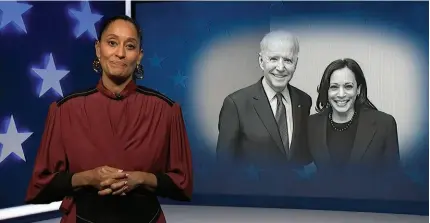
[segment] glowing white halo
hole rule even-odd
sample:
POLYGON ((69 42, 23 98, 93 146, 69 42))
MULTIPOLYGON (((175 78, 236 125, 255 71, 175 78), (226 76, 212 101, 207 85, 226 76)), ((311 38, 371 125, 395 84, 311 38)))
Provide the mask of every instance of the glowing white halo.
MULTIPOLYGON (((404 38, 379 29, 367 29, 360 26, 344 26, 329 24, 320 24, 319 26, 299 25, 288 28, 299 37, 300 43, 299 63, 292 84, 306 92, 312 97, 314 103, 310 113, 315 113, 314 107, 317 96, 316 90, 323 72, 327 65, 334 60, 347 57, 355 59, 363 69, 368 85, 368 96, 378 109, 394 116, 397 122, 400 147, 402 159, 409 154, 407 146, 413 142, 420 129, 424 110, 421 100, 420 78, 423 66, 416 49, 404 38)), ((264 33, 250 32, 232 33, 231 37, 219 38, 207 45, 205 49, 201 50, 194 63, 194 72, 190 91, 195 105, 194 113, 197 119, 198 129, 211 147, 211 151, 215 153, 215 148, 218 132, 217 128, 219 112, 224 98, 231 93, 256 82, 262 74, 258 64, 257 56, 259 49, 259 43, 264 33)), ((280 28, 283 25, 272 25, 271 29, 280 28)))

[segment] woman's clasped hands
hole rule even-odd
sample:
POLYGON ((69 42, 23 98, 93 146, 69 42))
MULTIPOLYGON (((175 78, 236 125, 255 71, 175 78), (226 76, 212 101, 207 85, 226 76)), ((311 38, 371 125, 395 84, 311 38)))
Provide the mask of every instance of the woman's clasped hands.
POLYGON ((144 182, 145 173, 136 171, 130 172, 115 168, 107 166, 101 166, 103 167, 98 167, 89 171, 89 184, 97 189, 98 189, 98 194, 102 196, 109 195, 126 195, 126 193, 131 191, 144 182))

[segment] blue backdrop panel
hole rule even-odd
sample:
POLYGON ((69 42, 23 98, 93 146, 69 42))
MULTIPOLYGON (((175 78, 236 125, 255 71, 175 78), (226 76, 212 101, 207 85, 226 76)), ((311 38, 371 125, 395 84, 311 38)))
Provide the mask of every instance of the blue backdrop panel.
MULTIPOLYGON (((428 2, 285 2, 137 2, 132 4, 132 15, 142 27, 144 34, 144 53, 145 79, 138 83, 158 90, 182 105, 193 152, 195 180, 195 195, 192 203, 197 204, 235 205, 348 210, 408 213, 428 213, 428 67, 428 20, 422 18, 428 18, 428 2), (419 81, 423 86, 416 86, 422 93, 423 97, 420 133, 410 147, 414 149, 413 155, 402 161, 404 171, 407 175, 410 186, 401 197, 394 197, 383 199, 374 199, 362 193, 362 199, 351 199, 348 195, 311 197, 306 195, 306 191, 301 191, 300 195, 271 191, 276 184, 285 182, 274 176, 270 182, 259 179, 258 169, 248 166, 243 169, 225 170, 236 174, 233 180, 226 181, 214 163, 214 142, 207 139, 201 128, 201 121, 197 112, 195 100, 195 81, 199 73, 194 69, 212 58, 203 57, 209 45, 221 39, 232 39, 237 35, 243 34, 243 30, 252 30, 253 35, 261 37, 270 30, 274 22, 282 18, 285 24, 295 24, 305 20, 317 23, 325 20, 334 21, 341 21, 345 24, 351 24, 380 29, 384 31, 401 33, 406 40, 413 45, 416 55, 422 62, 416 63, 420 66, 419 81), (260 190, 246 191, 246 185, 257 185, 260 190)), ((300 173, 305 180, 313 176, 309 173, 300 173)), ((219 72, 231 72, 227 67, 219 67, 219 72)), ((241 75, 241 73, 232 73, 231 78, 241 75)), ((232 59, 235 55, 225 55, 232 59)), ((209 100, 206 106, 212 106, 209 100)), ((301 61, 301 66, 307 62, 301 61)), ((221 91, 224 86, 219 86, 221 91)), ((219 112, 219 107, 215 108, 219 112)))
POLYGON ((74 91, 94 86, 99 76, 92 71, 92 62, 95 56, 94 45, 96 38, 96 33, 100 24, 100 19, 125 13, 125 3, 112 1, 108 2, 38 2, 32 1, 26 2, 0 1, 0 48, 2 52, 0 56, 0 73, 2 77, 0 84, 0 177, 3 182, 0 186, 0 208, 23 205, 28 184, 32 171, 36 154, 40 143, 49 104, 74 91))

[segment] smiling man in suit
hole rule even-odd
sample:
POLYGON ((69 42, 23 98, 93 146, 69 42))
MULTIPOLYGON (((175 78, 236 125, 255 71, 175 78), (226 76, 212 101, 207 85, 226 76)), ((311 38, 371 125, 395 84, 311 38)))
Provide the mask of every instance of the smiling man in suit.
POLYGON ((266 34, 260 43, 259 63, 264 75, 254 84, 239 90, 225 97, 220 113, 218 126, 219 130, 217 145, 217 157, 222 162, 231 162, 235 164, 244 163, 265 167, 286 166, 284 165, 302 166, 311 162, 307 147, 306 128, 312 100, 310 96, 304 92, 289 84, 295 72, 298 61, 299 45, 297 37, 283 30, 277 30, 266 34))

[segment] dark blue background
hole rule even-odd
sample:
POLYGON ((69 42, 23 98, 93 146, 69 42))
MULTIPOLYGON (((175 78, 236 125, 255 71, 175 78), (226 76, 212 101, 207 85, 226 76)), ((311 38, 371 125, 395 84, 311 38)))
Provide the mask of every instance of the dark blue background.
MULTIPOLYGON (((19 132, 25 131, 34 133, 22 144, 26 159, 26 163, 13 155, 9 155, 0 165, 0 208, 23 205, 28 184, 32 171, 36 154, 38 149, 48 110, 49 104, 59 99, 59 95, 52 89, 39 98, 38 86, 42 83, 41 79, 31 71, 31 67, 40 68, 46 68, 47 54, 53 54, 55 64, 57 69, 63 69, 71 71, 60 81, 64 96, 80 89, 85 89, 96 84, 99 77, 92 69, 92 62, 95 57, 94 45, 95 41, 87 32, 76 38, 73 32, 78 21, 69 16, 68 9, 74 9, 81 12, 81 3, 77 1, 73 2, 40 2, 31 1, 18 3, 25 3, 32 6, 29 10, 22 14, 27 33, 16 27, 13 22, 0 29, 0 74, 2 78, 0 82, 0 134, 5 133, 12 114, 19 132)), ((125 2, 90 2, 92 13, 102 14, 104 18, 125 13, 125 2)), ((0 22, 5 14, 0 9, 0 22)), ((14 4, 14 2, 2 2, 2 4, 14 4)), ((101 24, 97 21, 96 28, 101 24)), ((2 145, 0 141, 0 150, 2 145)))
MULTIPOLYGON (((192 204, 254 206, 329 209, 401 213, 428 213, 428 115, 428 33, 428 2, 287 2, 138 2, 132 4, 132 13, 144 31, 144 62, 146 77, 139 83, 157 89, 182 105, 193 152, 196 193, 192 204), (280 18, 291 24, 303 19, 318 21, 334 20, 392 31, 405 36, 421 50, 419 56, 426 63, 422 75, 422 91, 426 116, 422 117, 422 135, 416 136, 414 155, 404 163, 404 170, 414 185, 407 190, 413 190, 415 195, 402 200, 394 197, 390 200, 349 199, 348 197, 319 198, 305 197, 294 197, 290 195, 270 196, 257 192, 251 195, 238 194, 234 195, 226 195, 219 186, 223 184, 222 179, 214 177, 218 170, 214 170, 212 149, 214 145, 207 145, 197 127, 192 101, 187 82, 194 77, 191 69, 198 60, 197 56, 208 42, 222 35, 234 35, 235 31, 244 28, 251 28, 261 36, 270 31, 271 18, 280 18)), ((272 185, 278 183, 277 178, 272 182, 259 181, 257 170, 251 167, 241 170, 231 170, 237 173, 235 183, 229 186, 241 188, 248 184, 257 184, 269 191, 272 185)), ((220 67, 220 72, 224 72, 220 67)))

